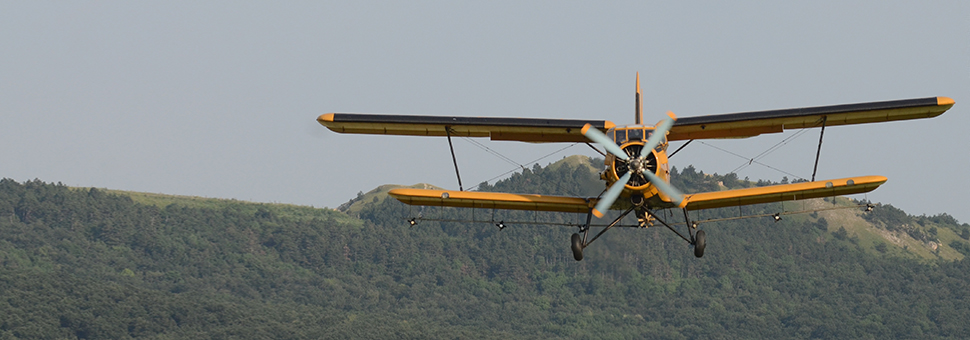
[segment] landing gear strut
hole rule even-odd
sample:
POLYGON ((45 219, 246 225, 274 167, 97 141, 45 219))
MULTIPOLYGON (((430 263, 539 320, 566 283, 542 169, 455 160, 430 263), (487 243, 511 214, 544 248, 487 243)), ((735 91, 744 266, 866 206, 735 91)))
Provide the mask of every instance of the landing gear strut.
POLYGON ((597 239, 604 233, 613 227, 623 219, 627 215, 635 209, 635 206, 628 209, 619 216, 611 223, 591 239, 587 241, 592 215, 592 209, 588 214, 586 224, 581 227, 580 232, 584 234, 581 236, 577 233, 572 235, 571 241, 574 258, 578 261, 583 260, 583 249, 597 239))
POLYGON ((703 256, 706 245, 706 238, 704 230, 698 230, 691 235, 691 230, 697 228, 697 224, 691 222, 687 209, 683 209, 685 219, 685 223, 688 227, 688 232, 691 236, 690 244, 694 246, 694 251, 695 257, 700 258, 703 256))
POLYGON ((689 217, 687 210, 683 209, 686 224, 689 238, 679 232, 654 213, 648 210, 645 211, 654 219, 662 224, 683 239, 688 242, 688 244, 694 247, 694 255, 699 258, 703 256, 706 245, 706 239, 705 232, 701 230, 694 231, 697 227, 696 223, 692 223, 689 217))
MULTIPOLYGON (((600 237, 604 233, 613 227, 628 214, 636 210, 638 219, 642 221, 649 218, 662 224, 687 242, 694 248, 694 255, 699 258, 703 256, 706 246, 706 236, 703 230, 694 231, 697 227, 696 223, 691 223, 687 210, 683 209, 689 238, 685 236, 671 226, 651 211, 643 207, 634 205, 625 211, 591 239, 587 241, 588 234, 592 215, 592 210, 587 216, 587 220, 585 225, 581 226, 580 233, 575 233, 571 235, 571 248, 575 261, 581 261, 584 257, 583 252, 584 248, 600 237)), ((648 225, 644 223, 640 223, 641 228, 648 225)))

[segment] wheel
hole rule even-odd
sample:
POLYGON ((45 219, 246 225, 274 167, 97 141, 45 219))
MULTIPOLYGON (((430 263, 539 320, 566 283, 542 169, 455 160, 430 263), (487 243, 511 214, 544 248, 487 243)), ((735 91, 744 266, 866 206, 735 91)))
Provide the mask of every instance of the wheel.
POLYGON ((695 237, 694 252, 695 256, 699 258, 703 256, 706 245, 706 241, 705 232, 702 230, 697 230, 695 237))
POLYGON ((581 261, 583 258, 583 252, 582 237, 578 233, 574 233, 571 238, 571 242, 573 254, 576 261, 581 261))

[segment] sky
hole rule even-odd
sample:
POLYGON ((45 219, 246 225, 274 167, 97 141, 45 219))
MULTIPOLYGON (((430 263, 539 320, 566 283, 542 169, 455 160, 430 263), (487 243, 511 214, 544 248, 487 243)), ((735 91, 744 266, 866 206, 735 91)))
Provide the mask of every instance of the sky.
MULTIPOLYGON (((659 121, 668 110, 682 117, 711 114, 941 96, 953 97, 957 105, 936 119, 826 128, 818 170, 818 179, 871 175, 888 176, 888 183, 861 198, 894 205, 914 215, 946 213, 970 223, 970 152, 970 2, 958 1, 667 2, 490 1, 486 2, 436 1, 387 2, 349 1, 256 2, 246 1, 97 1, 73 2, 2 1, 0 9, 0 176, 21 181, 36 179, 73 186, 333 207, 380 185, 428 183, 451 189, 458 189, 447 140, 440 138, 333 134, 314 120, 322 113, 342 112, 461 116, 590 119, 633 124, 635 73, 640 72, 646 122, 659 121)), ((522 165, 547 164, 573 154, 598 155, 584 144, 536 144, 457 138, 453 143, 465 188, 497 178, 522 165)), ((670 161, 678 169, 690 165, 709 173, 727 173, 796 133, 788 132, 740 140, 712 140, 692 143, 670 161)), ((817 128, 792 139, 760 160, 773 168, 756 164, 737 170, 741 178, 781 180, 782 176, 811 178, 818 138, 817 128)))

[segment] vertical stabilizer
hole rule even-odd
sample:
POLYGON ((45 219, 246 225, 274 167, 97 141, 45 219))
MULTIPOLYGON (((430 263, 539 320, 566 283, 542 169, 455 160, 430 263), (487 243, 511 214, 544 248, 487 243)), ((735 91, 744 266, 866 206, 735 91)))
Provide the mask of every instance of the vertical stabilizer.
POLYGON ((642 95, 640 87, 639 74, 637 71, 636 78, 636 109, 635 124, 639 125, 643 125, 642 112, 642 95))

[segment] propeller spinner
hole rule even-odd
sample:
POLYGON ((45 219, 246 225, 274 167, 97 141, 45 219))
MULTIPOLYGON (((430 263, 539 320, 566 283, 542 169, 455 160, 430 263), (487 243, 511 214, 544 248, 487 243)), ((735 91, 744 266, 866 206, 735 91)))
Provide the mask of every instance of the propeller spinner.
POLYGON ((641 175, 661 192, 669 198, 671 202, 683 207, 685 202, 683 194, 664 180, 654 174, 649 168, 648 164, 652 159, 651 154, 653 149, 662 142, 667 132, 676 120, 676 116, 668 111, 668 117, 656 126, 654 132, 641 149, 639 155, 629 155, 613 142, 613 140, 598 130, 593 128, 588 123, 582 130, 582 134, 592 141, 604 146, 606 150, 627 164, 629 170, 613 184, 600 198, 592 213, 598 217, 603 217, 603 212, 609 209, 620 195, 634 173, 641 175))

